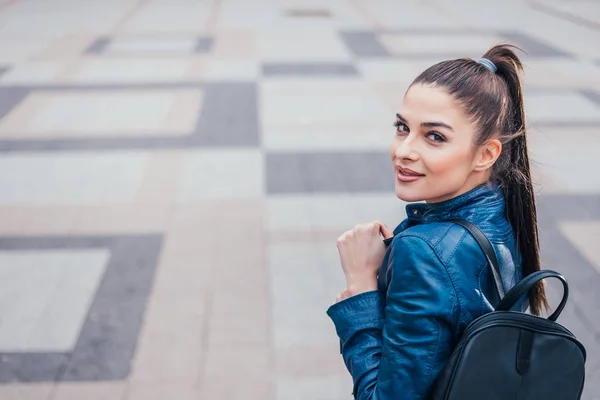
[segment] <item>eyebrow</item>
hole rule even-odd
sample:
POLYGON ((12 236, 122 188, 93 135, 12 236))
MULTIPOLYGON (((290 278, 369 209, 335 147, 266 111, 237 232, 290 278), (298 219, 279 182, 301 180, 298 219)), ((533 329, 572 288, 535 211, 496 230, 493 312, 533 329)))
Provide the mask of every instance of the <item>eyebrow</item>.
MULTIPOLYGON (((445 123, 436 121, 434 122, 422 122, 420 125, 423 127, 443 127, 448 129, 454 132, 453 128, 449 125, 445 123)), ((402 121, 406 123, 407 121, 406 119, 402 117, 399 113, 396 113, 396 117, 402 121)))

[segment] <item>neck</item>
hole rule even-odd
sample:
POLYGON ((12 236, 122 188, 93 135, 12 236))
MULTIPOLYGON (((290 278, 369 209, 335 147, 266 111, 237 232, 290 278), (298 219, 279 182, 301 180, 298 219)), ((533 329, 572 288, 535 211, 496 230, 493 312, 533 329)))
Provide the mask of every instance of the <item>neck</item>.
POLYGON ((470 191, 475 188, 488 182, 491 178, 491 174, 489 170, 485 170, 487 171, 474 172, 469 176, 460 189, 452 193, 432 199, 425 200, 425 202, 433 204, 445 201, 461 195, 470 191))

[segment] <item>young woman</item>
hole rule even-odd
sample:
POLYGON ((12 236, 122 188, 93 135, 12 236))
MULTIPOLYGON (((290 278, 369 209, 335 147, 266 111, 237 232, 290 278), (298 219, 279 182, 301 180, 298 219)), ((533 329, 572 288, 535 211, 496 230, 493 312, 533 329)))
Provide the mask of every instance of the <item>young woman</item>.
MULTIPOLYGON (((415 400, 427 398, 437 378, 466 326, 477 317, 492 310, 499 300, 494 288, 494 280, 482 250, 467 230, 451 221, 455 219, 467 220, 479 227, 491 241, 498 258, 505 292, 525 276, 540 269, 536 215, 526 140, 524 107, 520 76, 522 64, 509 45, 494 46, 478 61, 463 59, 445 61, 432 66, 419 75, 409 87, 395 121, 396 130, 390 153, 394 172, 396 196, 407 202, 424 201, 406 206, 407 218, 392 232, 380 222, 360 225, 338 237, 337 245, 347 286, 327 312, 333 321, 340 340, 343 359, 354 381, 353 393, 356 399, 415 400), (381 237, 393 239, 387 249, 381 237)), ((541 283, 530 293, 523 307, 538 315, 549 306, 541 283)))

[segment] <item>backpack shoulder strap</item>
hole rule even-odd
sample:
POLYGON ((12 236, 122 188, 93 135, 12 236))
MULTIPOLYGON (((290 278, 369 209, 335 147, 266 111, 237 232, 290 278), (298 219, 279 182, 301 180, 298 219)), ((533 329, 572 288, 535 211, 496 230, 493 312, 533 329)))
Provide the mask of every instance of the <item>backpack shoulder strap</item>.
POLYGON ((463 227, 468 230, 478 243, 485 255, 490 266, 497 292, 500 300, 502 300, 505 296, 503 285, 500 272, 499 265, 495 252, 491 243, 485 234, 474 224, 465 220, 452 220, 451 222, 455 223, 463 227))

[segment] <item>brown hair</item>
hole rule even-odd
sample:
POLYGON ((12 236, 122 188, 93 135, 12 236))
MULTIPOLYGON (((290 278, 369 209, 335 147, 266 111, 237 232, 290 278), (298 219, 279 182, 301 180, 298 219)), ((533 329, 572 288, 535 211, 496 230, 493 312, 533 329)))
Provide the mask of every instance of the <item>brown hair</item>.
MULTIPOLYGON (((494 138, 500 140, 503 146, 503 150, 492 168, 491 178, 499 182, 506 201, 506 214, 514 232, 518 250, 521 255, 524 275, 526 276, 540 269, 539 243, 537 225, 537 216, 527 146, 524 104, 520 76, 523 70, 522 63, 513 50, 519 48, 509 45, 498 45, 489 49, 483 56, 496 66, 496 73, 473 59, 459 59, 444 61, 432 66, 420 74, 411 85, 419 84, 432 85, 443 88, 463 106, 466 112, 477 125, 479 134, 476 140, 476 145, 481 145, 494 138)), ((540 314, 543 308, 549 308, 544 286, 541 282, 529 292, 529 301, 531 312, 536 315, 540 314)))

